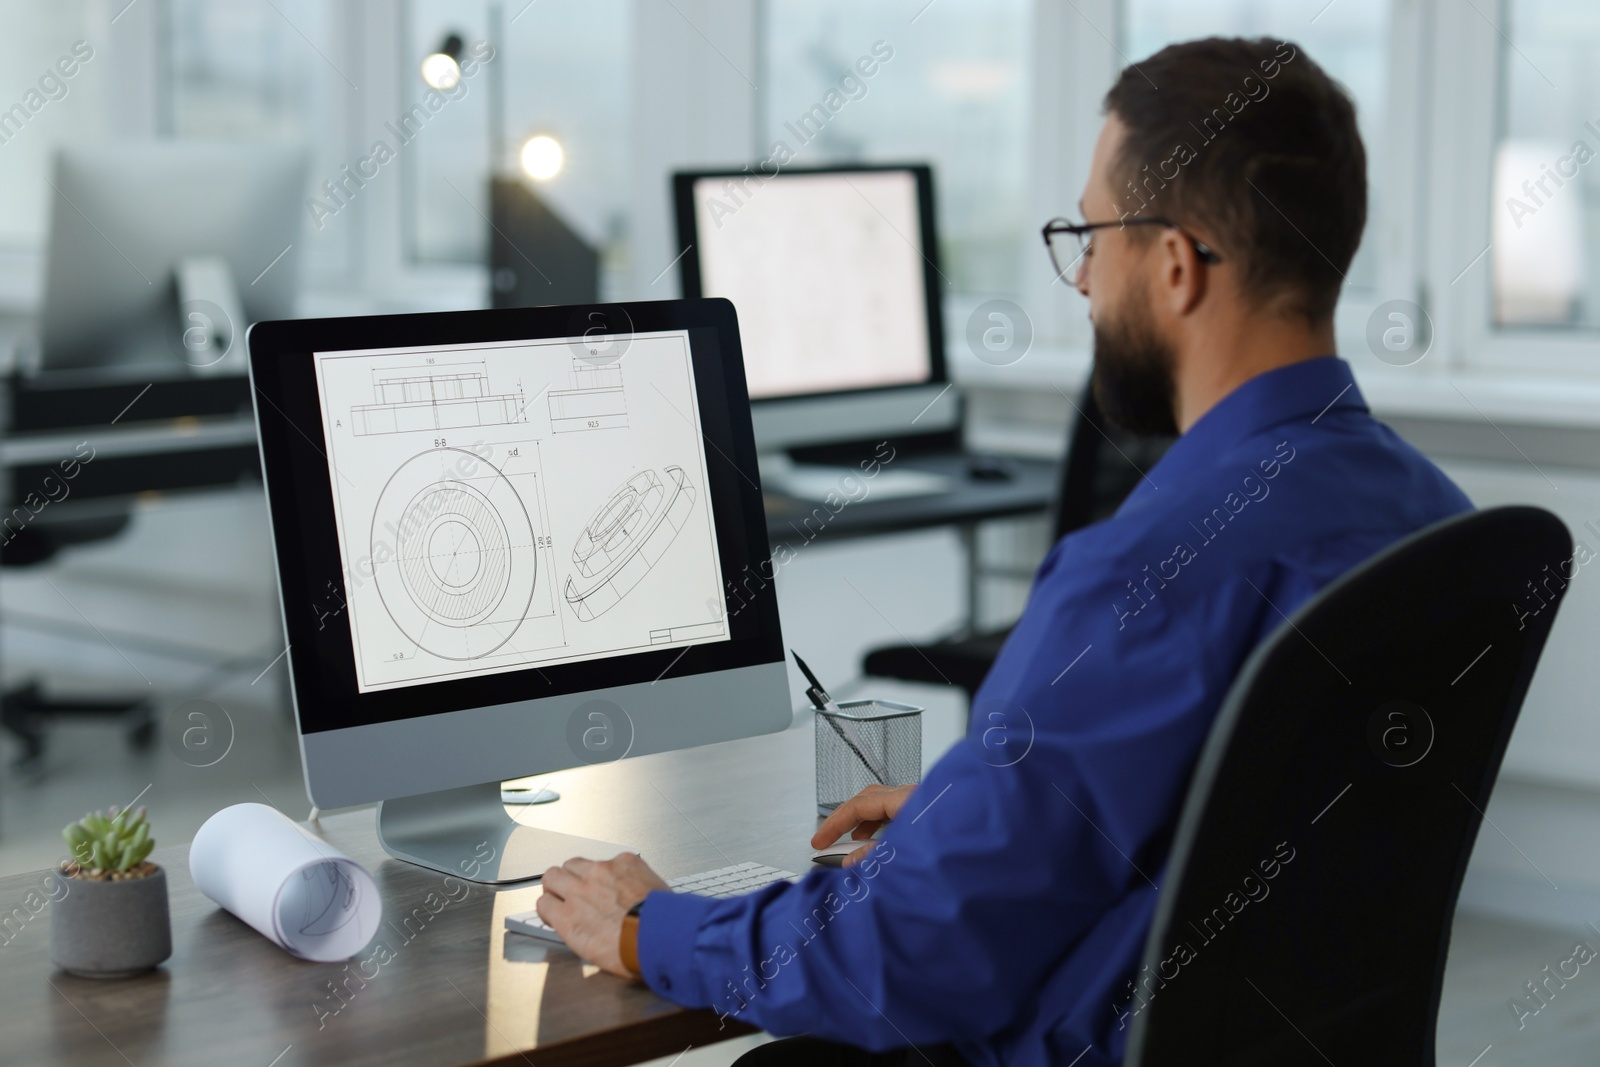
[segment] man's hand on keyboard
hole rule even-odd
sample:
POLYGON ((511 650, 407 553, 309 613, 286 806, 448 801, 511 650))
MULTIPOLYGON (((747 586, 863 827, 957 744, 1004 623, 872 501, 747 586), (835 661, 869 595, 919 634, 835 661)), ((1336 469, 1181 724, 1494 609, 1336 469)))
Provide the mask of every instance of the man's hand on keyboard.
POLYGON ((849 830, 853 839, 864 841, 863 846, 850 854, 843 861, 844 866, 852 866, 862 860, 874 844, 866 839, 895 817, 916 786, 910 785, 891 787, 876 784, 868 786, 856 795, 838 806, 819 827, 811 842, 813 848, 822 849, 832 844, 849 830))
POLYGON ((618 955, 622 921, 627 912, 654 890, 670 887, 635 853, 623 853, 612 860, 602 861, 574 858, 545 872, 542 882, 544 889, 536 905, 540 917, 551 926, 573 952, 609 972, 624 977, 631 977, 618 955))

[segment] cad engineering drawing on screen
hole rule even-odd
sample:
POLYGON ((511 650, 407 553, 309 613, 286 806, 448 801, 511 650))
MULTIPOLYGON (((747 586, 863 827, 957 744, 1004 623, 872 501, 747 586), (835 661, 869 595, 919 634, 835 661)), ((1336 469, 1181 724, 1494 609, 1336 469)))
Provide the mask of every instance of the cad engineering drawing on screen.
POLYGON ((721 570, 713 534, 704 450, 687 333, 640 334, 594 347, 580 339, 317 353, 315 359, 360 692, 728 638, 721 570))

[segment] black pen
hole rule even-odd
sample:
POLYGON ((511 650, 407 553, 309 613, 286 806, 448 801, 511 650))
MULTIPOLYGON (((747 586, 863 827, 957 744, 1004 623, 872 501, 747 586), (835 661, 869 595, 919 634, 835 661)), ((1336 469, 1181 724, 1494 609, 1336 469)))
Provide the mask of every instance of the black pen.
POLYGON ((826 711, 837 714, 842 712, 801 657, 791 649, 791 654, 800 669, 810 684, 810 688, 805 693, 818 711, 826 711))
POLYGON ((850 737, 843 724, 843 720, 854 722, 853 718, 844 713, 800 656, 791 649, 791 653, 800 669, 810 684, 806 694, 818 711, 824 713, 822 717, 878 783, 882 785, 890 785, 887 773, 855 740, 850 737))

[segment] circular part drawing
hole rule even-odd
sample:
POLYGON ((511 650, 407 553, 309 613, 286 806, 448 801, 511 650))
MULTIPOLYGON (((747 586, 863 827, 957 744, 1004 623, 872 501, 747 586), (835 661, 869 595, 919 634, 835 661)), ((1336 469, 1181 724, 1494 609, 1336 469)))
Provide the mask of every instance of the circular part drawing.
POLYGON ((580 621, 589 621, 606 612, 630 592, 660 560, 691 515, 695 492, 681 467, 668 466, 659 474, 649 469, 632 476, 598 508, 579 535, 570 558, 580 577, 568 577, 564 591, 565 598, 580 621))
POLYGON ((304 883, 297 933, 303 937, 324 937, 347 924, 359 915, 360 888, 341 864, 332 860, 305 867, 300 873, 304 883))
POLYGON ((371 549, 378 592, 388 615, 417 648, 444 659, 469 660, 488 655, 506 643, 525 619, 536 585, 536 539, 528 513, 516 489, 497 467, 470 451, 446 447, 419 453, 400 467, 384 487, 374 512, 371 549))

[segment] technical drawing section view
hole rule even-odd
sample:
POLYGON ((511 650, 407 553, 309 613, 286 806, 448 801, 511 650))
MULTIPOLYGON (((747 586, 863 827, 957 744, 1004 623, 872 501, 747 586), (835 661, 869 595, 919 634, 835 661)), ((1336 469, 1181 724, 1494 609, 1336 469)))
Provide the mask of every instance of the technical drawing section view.
POLYGON ((680 331, 601 338, 545 339, 487 344, 316 353, 316 368, 359 691, 364 692, 729 638, 688 336, 680 331))

